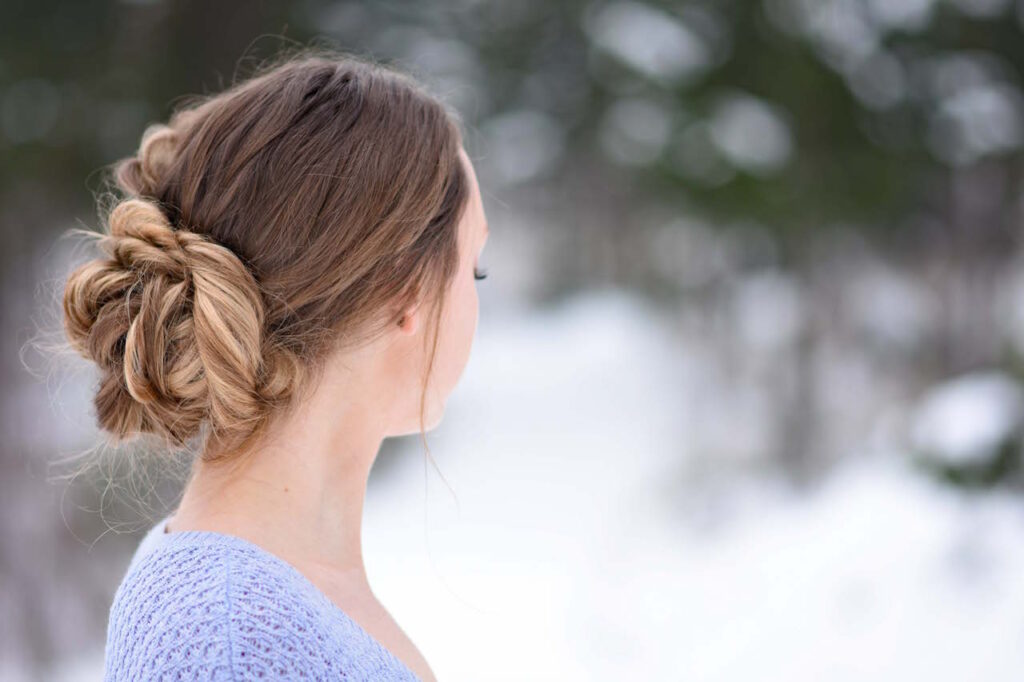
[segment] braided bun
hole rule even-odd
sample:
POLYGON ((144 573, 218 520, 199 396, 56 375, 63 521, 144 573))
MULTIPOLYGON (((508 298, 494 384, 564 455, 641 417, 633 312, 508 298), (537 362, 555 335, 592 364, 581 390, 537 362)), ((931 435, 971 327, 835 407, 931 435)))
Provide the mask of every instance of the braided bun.
POLYGON ((121 440, 140 432, 159 435, 179 447, 198 434, 208 421, 211 435, 223 448, 238 444, 257 431, 270 405, 286 397, 298 364, 272 353, 271 362, 264 362, 264 310, 259 287, 250 271, 232 251, 195 232, 173 228, 158 203, 132 197, 117 204, 109 215, 107 234, 99 235, 99 245, 108 257, 87 262, 72 273, 66 283, 63 301, 65 330, 72 346, 101 369, 101 384, 94 402, 100 426, 121 440))

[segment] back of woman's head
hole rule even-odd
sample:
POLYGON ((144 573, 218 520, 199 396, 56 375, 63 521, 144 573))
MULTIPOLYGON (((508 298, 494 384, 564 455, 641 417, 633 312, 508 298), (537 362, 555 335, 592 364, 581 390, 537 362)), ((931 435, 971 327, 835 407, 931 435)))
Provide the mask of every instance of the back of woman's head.
POLYGON ((432 303, 434 348, 446 287, 458 267, 457 226, 470 191, 459 155, 461 139, 457 117, 409 76, 391 68, 348 55, 317 53, 286 57, 220 94, 194 99, 174 112, 167 123, 147 128, 137 154, 112 165, 116 201, 100 210, 106 228, 96 235, 104 255, 79 267, 68 278, 64 293, 64 327, 71 345, 100 368, 100 383, 94 402, 99 426, 118 440, 149 433, 180 447, 201 438, 207 457, 227 456, 259 437, 275 413, 289 406, 313 380, 331 351, 372 339, 398 320, 401 309, 419 300, 432 303))

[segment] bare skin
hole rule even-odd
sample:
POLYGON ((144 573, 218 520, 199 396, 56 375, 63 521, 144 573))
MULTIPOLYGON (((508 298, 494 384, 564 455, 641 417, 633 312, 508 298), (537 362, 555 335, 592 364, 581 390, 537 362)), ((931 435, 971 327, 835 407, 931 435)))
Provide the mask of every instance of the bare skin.
MULTIPOLYGON (((385 437, 419 433, 419 397, 428 359, 423 340, 427 331, 426 311, 417 306, 403 310, 403 320, 386 336, 361 349, 332 357, 322 382, 287 420, 276 423, 264 443, 243 454, 230 469, 209 465, 197 457, 177 511, 167 525, 166 531, 211 530, 247 539, 292 564, 340 608, 426 682, 436 679, 422 653, 384 608, 371 589, 364 565, 361 541, 362 514, 369 472, 385 437)), ((479 187, 471 162, 463 149, 460 155, 470 174, 471 196, 459 229, 460 265, 448 293, 448 303, 442 321, 425 416, 425 426, 431 430, 440 423, 448 394, 454 388, 467 362, 478 319, 478 302, 474 273, 488 233, 479 187)))

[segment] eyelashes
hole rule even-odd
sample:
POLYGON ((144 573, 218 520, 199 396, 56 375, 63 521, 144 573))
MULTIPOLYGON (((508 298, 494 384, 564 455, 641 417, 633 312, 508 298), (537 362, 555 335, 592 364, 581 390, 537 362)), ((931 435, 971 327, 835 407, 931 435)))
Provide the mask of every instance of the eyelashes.
POLYGON ((476 268, 474 268, 474 280, 481 280, 486 279, 487 275, 487 271, 476 268))

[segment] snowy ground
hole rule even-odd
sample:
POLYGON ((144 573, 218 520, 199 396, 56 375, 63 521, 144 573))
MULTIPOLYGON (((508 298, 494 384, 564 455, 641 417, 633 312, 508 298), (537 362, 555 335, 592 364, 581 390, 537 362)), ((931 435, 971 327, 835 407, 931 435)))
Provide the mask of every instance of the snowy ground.
MULTIPOLYGON (((877 447, 854 456, 818 488, 799 494, 761 475, 735 473, 697 482, 685 472, 701 466, 702 449, 748 451, 758 445, 745 418, 729 419, 733 409, 709 378, 707 349, 683 343, 640 302, 620 294, 594 294, 550 311, 517 318, 482 317, 473 355, 440 427, 427 436, 435 458, 454 495, 424 458, 418 442, 372 476, 364 529, 366 562, 376 592, 422 650, 441 680, 749 680, 791 682, 861 680, 1024 680, 1024 502, 996 494, 973 497, 940 486, 911 467, 906 459, 877 447)), ((67 681, 99 679, 102 652, 53 677, 67 681)))
POLYGON ((1024 507, 1020 500, 991 494, 974 498, 931 482, 895 453, 855 456, 818 488, 800 495, 762 478, 741 477, 715 491, 688 488, 679 474, 689 456, 682 412, 699 396, 698 378, 662 326, 635 301, 617 295, 589 297, 546 314, 491 325, 485 314, 464 380, 450 399, 444 423, 427 437, 453 495, 430 467, 426 506, 421 450, 403 454, 411 460, 377 478, 368 502, 365 535, 368 569, 378 593, 445 680, 778 680, 782 681, 1022 679, 1024 667, 1024 507))

